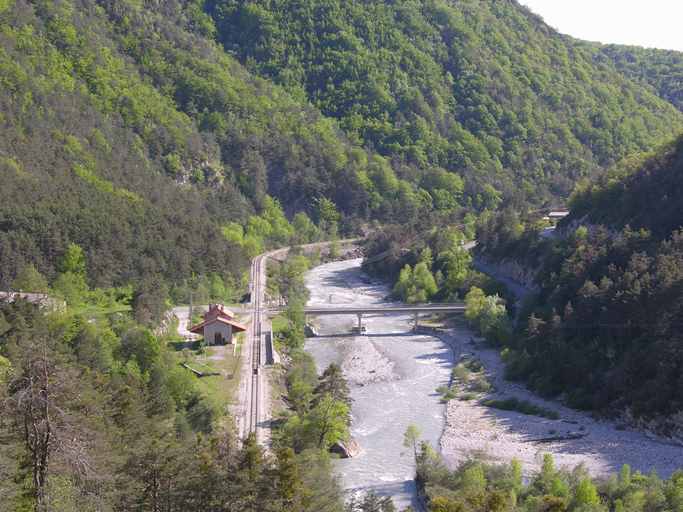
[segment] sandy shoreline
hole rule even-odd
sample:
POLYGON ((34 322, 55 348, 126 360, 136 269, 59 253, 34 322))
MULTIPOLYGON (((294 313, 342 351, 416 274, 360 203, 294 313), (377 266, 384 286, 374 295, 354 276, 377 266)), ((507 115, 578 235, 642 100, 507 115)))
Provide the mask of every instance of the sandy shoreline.
POLYGON ((451 329, 444 338, 452 347, 456 361, 463 354, 472 354, 483 363, 487 376, 495 389, 486 398, 517 398, 557 412, 561 418, 555 420, 494 409, 479 404, 478 400, 467 401, 456 399, 447 402, 446 423, 440 442, 440 448, 445 460, 452 467, 474 455, 491 461, 508 462, 514 459, 521 461, 527 475, 539 468, 543 454, 552 453, 558 467, 573 468, 582 463, 593 476, 601 477, 618 472, 623 464, 628 464, 635 470, 648 473, 654 469, 660 477, 669 477, 674 471, 683 467, 683 447, 622 427, 611 421, 598 421, 588 414, 565 407, 558 402, 543 400, 523 386, 503 379, 504 365, 497 351, 469 343, 473 334, 465 327, 451 329), (584 438, 546 443, 533 442, 535 439, 564 435, 568 433, 586 434, 584 438))

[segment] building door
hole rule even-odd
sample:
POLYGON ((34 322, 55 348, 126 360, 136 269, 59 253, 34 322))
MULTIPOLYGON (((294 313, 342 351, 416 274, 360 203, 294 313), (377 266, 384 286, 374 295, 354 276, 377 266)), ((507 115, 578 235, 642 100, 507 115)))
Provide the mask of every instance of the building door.
POLYGON ((215 345, 219 345, 222 344, 222 337, 221 333, 217 332, 216 331, 214 338, 214 343, 215 345))

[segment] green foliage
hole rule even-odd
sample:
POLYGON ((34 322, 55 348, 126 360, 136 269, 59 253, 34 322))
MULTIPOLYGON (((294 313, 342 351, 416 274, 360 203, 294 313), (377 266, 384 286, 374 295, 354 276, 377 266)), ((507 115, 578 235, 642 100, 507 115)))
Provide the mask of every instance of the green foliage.
POLYGON ((600 45, 595 48, 597 60, 613 62, 617 69, 627 77, 652 86, 659 96, 670 102, 679 109, 683 111, 683 53, 677 51, 616 45, 600 45))
POLYGON ((560 418, 557 412, 535 405, 527 401, 522 400, 512 397, 514 398, 502 399, 493 399, 485 400, 481 403, 486 406, 501 410, 514 411, 529 415, 533 415, 555 420, 560 418))
POLYGON ((76 244, 70 243, 60 263, 60 271, 64 273, 70 273, 82 276, 85 276, 86 272, 86 265, 84 253, 81 247, 76 244))
POLYGON ((594 506, 599 504, 600 502, 597 489, 590 479, 586 478, 582 478, 576 486, 574 493, 574 506, 577 508, 582 508, 588 506, 594 506))
POLYGON ((571 213, 558 227, 559 237, 541 242, 530 242, 539 235, 532 218, 515 231, 509 227, 522 221, 490 221, 488 225, 484 253, 496 257, 511 257, 537 272, 538 296, 526 305, 515 336, 506 339, 509 376, 527 380, 532 387, 549 396, 565 393, 573 406, 611 411, 629 408, 635 416, 660 417, 660 429, 676 429, 675 420, 666 420, 681 408, 678 373, 674 370, 680 363, 680 303, 683 259, 681 226, 683 197, 683 140, 679 139, 650 155, 625 161, 594 183, 582 185, 573 198, 571 213))
POLYGON ((606 480, 594 480, 588 477, 584 469, 578 467, 573 470, 556 469, 551 455, 544 454, 541 469, 529 478, 528 484, 523 482, 521 464, 513 459, 510 464, 494 465, 476 460, 466 461, 453 471, 447 469, 439 456, 424 442, 418 457, 417 479, 427 498, 427 507, 430 512, 484 512, 497 511, 520 512, 549 511, 585 511, 628 510, 636 512, 674 510, 678 502, 676 492, 680 490, 680 476, 675 474, 665 482, 655 476, 640 475, 632 482, 625 484, 613 478, 606 480))
POLYGON ((316 403, 304 418, 304 428, 306 432, 306 436, 313 440, 316 444, 317 448, 325 450, 338 441, 342 441, 347 440, 350 409, 348 405, 342 401, 334 399, 330 394, 324 394, 316 403))
POLYGON ((31 292, 40 292, 44 293, 48 291, 48 283, 44 276, 38 272, 36 268, 31 263, 22 269, 12 283, 11 287, 13 290, 31 292))
MULTIPOLYGON (((3 401, 3 420, 0 426, 3 444, 0 454, 0 469, 4 477, 3 504, 13 510, 53 509, 115 510, 208 509, 223 512, 298 510, 304 512, 343 512, 341 493, 325 454, 317 450, 295 454, 292 449, 280 448, 275 456, 266 456, 251 436, 240 447, 229 421, 201 391, 195 378, 179 366, 162 339, 133 321, 128 314, 116 313, 93 318, 74 313, 73 309, 46 315, 29 303, 0 304, 0 320, 8 319, 14 328, 7 332, 0 327, 0 395, 3 401), (24 424, 36 425, 30 436, 24 436, 24 424)), ((325 394, 315 406, 306 402, 306 430, 326 444, 346 432, 347 406, 325 394)), ((318 384, 312 364, 313 385, 318 384)))
POLYGON ((465 317, 470 323, 474 327, 491 342, 497 344, 503 344, 510 332, 510 328, 505 305, 501 303, 501 299, 497 295, 491 296, 486 296, 482 290, 474 286, 467 294, 465 298, 466 311, 465 312, 465 317))
POLYGON ((63 298, 67 303, 74 306, 82 303, 83 299, 86 295, 88 291, 88 287, 83 274, 79 274, 68 271, 59 274, 53 284, 53 288, 57 294, 63 298))
POLYGON ((421 433, 418 427, 412 424, 410 424, 407 428, 404 434, 403 445, 404 447, 409 448, 413 450, 414 456, 417 460, 419 441, 421 433))
POLYGON ((341 368, 336 363, 331 363, 319 378, 319 382, 314 392, 318 397, 327 395, 335 400, 342 402, 350 406, 352 400, 350 396, 350 391, 347 383, 343 376, 341 368))
POLYGON ((214 35, 213 23, 197 3, 165 2, 163 12, 128 1, 116 6, 89 1, 77 7, 71 0, 57 4, 42 1, 40 9, 26 10, 13 3, 6 4, 0 22, 0 73, 2 85, 0 153, 13 155, 0 158, 3 181, 0 200, 2 218, 0 288, 7 288, 26 264, 31 263, 52 282, 59 270, 55 255, 64 254, 72 242, 85 250, 90 284, 100 286, 120 285, 142 277, 161 274, 167 283, 178 283, 190 274, 205 275, 220 268, 239 276, 248 258, 266 247, 289 242, 292 232, 273 196, 280 200, 289 216, 304 209, 312 214, 317 208, 314 199, 323 196, 341 205, 340 211, 368 213, 355 162, 368 162, 363 150, 344 141, 334 124, 304 103, 249 73, 206 38, 214 35), (220 229, 231 221, 246 226, 253 207, 271 224, 267 238, 247 233, 243 244, 220 237, 220 229))
POLYGON ((681 114, 647 87, 625 78, 607 58, 597 59, 594 48, 557 34, 537 17, 515 3, 494 1, 468 2, 421 1, 408 3, 321 1, 315 0, 294 5, 285 1, 211 1, 206 4, 216 23, 218 39, 250 69, 307 98, 326 115, 337 119, 350 139, 374 148, 389 161, 406 162, 393 170, 372 159, 367 169, 362 169, 366 190, 383 198, 400 193, 402 176, 411 174, 438 211, 451 211, 463 202, 482 208, 496 209, 504 196, 524 197, 536 203, 553 196, 567 196, 575 180, 634 151, 643 150, 657 140, 673 136, 681 127, 681 114))
POLYGON ((423 303, 428 301, 438 290, 435 279, 425 261, 416 264, 413 270, 408 264, 401 270, 398 280, 394 287, 394 294, 403 300, 409 303, 423 303))
POLYGON ((577 188, 571 200, 571 215, 565 224, 584 217, 591 223, 607 225, 611 228, 621 229, 627 226, 634 230, 647 229, 658 239, 664 238, 683 225, 683 204, 678 200, 683 192, 683 181, 681 170, 683 166, 683 136, 659 148, 650 154, 638 155, 620 162, 593 183, 577 188))

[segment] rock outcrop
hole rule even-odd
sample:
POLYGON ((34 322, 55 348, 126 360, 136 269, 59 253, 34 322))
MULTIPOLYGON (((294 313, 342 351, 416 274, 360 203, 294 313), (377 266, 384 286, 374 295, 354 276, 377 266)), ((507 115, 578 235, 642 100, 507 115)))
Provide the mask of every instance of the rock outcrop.
POLYGON ((338 455, 342 458, 352 458, 357 456, 361 453, 362 449, 358 443, 355 439, 351 438, 346 442, 340 441, 336 443, 330 448, 330 452, 338 455))

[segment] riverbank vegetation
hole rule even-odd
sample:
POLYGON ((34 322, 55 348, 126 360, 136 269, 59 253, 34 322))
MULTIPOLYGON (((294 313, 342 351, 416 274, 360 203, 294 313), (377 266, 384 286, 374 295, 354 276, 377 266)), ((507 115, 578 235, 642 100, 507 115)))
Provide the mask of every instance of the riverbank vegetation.
POLYGON ((366 256, 363 267, 366 272, 388 279, 393 284, 393 297, 407 303, 430 302, 464 302, 466 306, 465 319, 474 330, 494 345, 501 346, 511 331, 510 311, 505 304, 514 304, 513 295, 499 282, 475 270, 471 251, 466 245, 469 236, 474 237, 474 217, 469 217, 464 225, 433 228, 403 246, 399 246, 405 238, 404 230, 389 228, 372 234, 365 243, 366 256))
POLYGON ((683 473, 676 473, 668 480, 662 480, 656 474, 644 475, 624 466, 618 474, 604 480, 593 480, 581 466, 572 470, 556 469, 552 456, 548 454, 544 455, 541 470, 525 479, 522 465, 516 461, 503 465, 497 465, 477 460, 467 461, 454 470, 449 470, 438 454, 427 443, 422 443, 417 458, 417 481, 426 500, 429 512, 515 512, 530 511, 636 512, 677 510, 683 502, 683 473))

